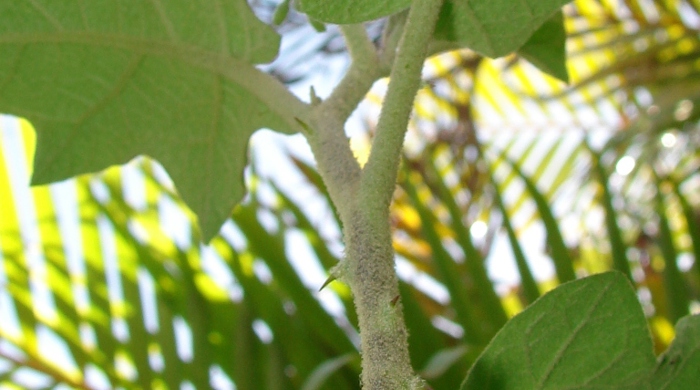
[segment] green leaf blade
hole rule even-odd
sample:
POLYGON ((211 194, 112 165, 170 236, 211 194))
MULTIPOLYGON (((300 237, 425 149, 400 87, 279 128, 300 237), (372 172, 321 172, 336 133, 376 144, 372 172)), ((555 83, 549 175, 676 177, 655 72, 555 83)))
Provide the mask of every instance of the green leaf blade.
POLYGON ((461 389, 510 389, 577 388, 582 389, 605 388, 621 388, 637 389, 644 388, 649 372, 654 364, 651 339, 644 316, 633 289, 621 273, 605 273, 565 284, 541 298, 523 312, 512 319, 498 334, 473 366, 463 384, 461 389))
POLYGON ((536 183, 527 175, 522 170, 521 166, 517 163, 507 159, 506 160, 511 166, 513 170, 524 182, 526 188, 536 205, 541 219, 547 233, 547 243, 551 249, 551 257, 554 263, 555 271, 560 283, 571 281, 576 279, 575 272, 571 255, 562 235, 561 231, 548 200, 542 192, 537 187, 536 183))
POLYGON ((475 0, 467 1, 447 0, 443 6, 435 31, 435 38, 439 41, 454 42, 492 58, 503 56, 517 50, 524 45, 537 29, 557 12, 564 5, 571 0, 523 0, 519 1, 503 0, 475 0))
POLYGON ((680 390, 694 388, 700 381, 700 340, 700 315, 687 316, 679 320, 676 326, 676 337, 665 353, 660 356, 652 380, 652 388, 669 390, 676 389, 680 390))
POLYGON ((245 165, 248 139, 259 128, 270 128, 287 134, 299 131, 294 117, 304 117, 305 106, 273 78, 255 68, 252 64, 270 61, 277 55, 280 38, 271 28, 256 19, 245 1, 238 0, 223 3, 211 2, 194 8, 190 2, 137 2, 131 7, 121 6, 115 1, 84 4, 69 2, 13 2, 0 8, 0 111, 25 116, 37 130, 37 148, 33 184, 42 184, 124 163, 139 155, 148 155, 160 161, 168 171, 182 197, 198 216, 204 239, 210 239, 229 215, 233 207, 244 195, 242 172, 245 165))
POLYGON ((110 38, 120 40, 131 39, 144 43, 148 42, 169 45, 196 47, 253 63, 264 63, 273 60, 276 56, 280 38, 270 27, 257 20, 246 2, 239 0, 220 2, 203 2, 195 4, 186 0, 152 1, 130 1, 126 3, 114 0, 102 1, 98 3, 58 2, 47 0, 28 2, 6 2, 0 5, 0 42, 9 43, 13 41, 25 43, 29 40, 57 42, 79 37, 98 45, 110 38))
POLYGON ((617 214, 613 202, 613 193, 610 188, 610 177, 602 163, 601 158, 601 153, 594 151, 587 143, 586 145, 591 155, 593 166, 593 170, 595 171, 600 188, 600 201, 605 211, 605 221, 607 232, 610 238, 610 241, 613 263, 615 269, 625 274, 630 280, 634 280, 632 276, 628 260, 626 255, 627 251, 627 246, 625 245, 623 233, 617 221, 617 214))
POLYGON ((322 389, 328 379, 337 372, 341 368, 357 357, 357 355, 352 353, 346 353, 335 358, 329 359, 320 364, 305 381, 302 386, 302 390, 317 390, 322 389))
POLYGON ((518 54, 532 64, 542 71, 557 78, 565 83, 569 83, 569 76, 566 64, 566 32, 564 26, 563 12, 559 11, 538 28, 523 46, 518 50, 518 54))
POLYGON ((391 15, 409 7, 412 1, 408 0, 336 0, 332 1, 318 0, 299 0, 296 4, 300 11, 305 13, 316 20, 329 23, 342 24, 348 24, 359 23, 368 21, 391 15))

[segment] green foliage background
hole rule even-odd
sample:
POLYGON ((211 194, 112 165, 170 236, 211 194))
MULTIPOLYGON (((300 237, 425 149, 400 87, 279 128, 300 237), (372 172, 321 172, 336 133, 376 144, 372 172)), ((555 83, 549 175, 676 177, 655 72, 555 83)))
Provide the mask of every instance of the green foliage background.
MULTIPOLYGON (((393 211, 396 251, 416 270, 400 284, 413 364, 434 389, 452 389, 461 384, 469 367, 507 320, 557 284, 613 268, 632 278, 648 319, 655 352, 664 351, 673 338, 673 324, 700 304, 700 168, 698 120, 698 27, 691 22, 700 16, 700 8, 695 1, 585 1, 565 7, 571 88, 543 74, 516 55, 493 61, 469 51, 451 52, 431 59, 425 85, 418 97, 393 211), (497 235, 507 236, 522 283, 499 296, 484 266, 497 235), (536 282, 521 239, 533 227, 546 231, 546 249, 557 278, 536 282), (420 287, 420 278, 432 278, 445 288, 450 300, 440 299, 420 287), (637 161, 631 173, 621 176, 614 168, 624 155, 637 161), (475 239, 467 228, 479 220, 489 228, 484 240, 475 239)), ((188 210, 159 166, 143 157, 126 166, 48 186, 25 189, 26 166, 6 167, 7 161, 28 163, 37 142, 28 122, 3 117, 0 168, 0 309, 9 315, 0 322, 0 384, 8 388, 94 388, 101 381, 122 388, 179 388, 185 382, 197 388, 210 388, 212 378, 230 378, 238 389, 356 389, 360 370, 354 308, 347 288, 334 282, 321 293, 295 270, 288 244, 303 242, 314 256, 304 260, 327 271, 339 260, 332 241, 284 188, 251 170, 249 195, 207 247, 200 246, 194 215, 188 210), (322 295, 338 303, 332 315, 317 299, 322 295), (66 201, 75 203, 74 223, 66 222, 66 201), (172 223, 183 223, 185 236, 173 237, 172 223), (128 199, 133 182, 145 203, 128 199), (189 352, 175 334, 190 334, 189 352), (55 339, 64 351, 56 353, 55 339), (178 214, 180 221, 164 220, 178 214)), ((317 172, 302 158, 290 157, 317 196, 328 198, 317 172)), ((372 137, 373 120, 368 115, 366 140, 372 137)), ((367 101, 380 102, 381 94, 373 91, 367 101)))

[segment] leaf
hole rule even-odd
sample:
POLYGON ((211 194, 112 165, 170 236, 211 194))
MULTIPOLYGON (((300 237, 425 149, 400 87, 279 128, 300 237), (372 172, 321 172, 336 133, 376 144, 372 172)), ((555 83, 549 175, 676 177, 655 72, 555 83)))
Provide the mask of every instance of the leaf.
POLYGON ((428 379, 437 378, 443 374, 454 364, 464 357, 464 356, 469 350, 468 346, 464 345, 459 345, 459 346, 447 348, 439 351, 434 355, 430 359, 426 365, 421 371, 421 377, 428 379))
POLYGON ((569 77, 566 65, 566 32, 564 26, 563 12, 559 11, 538 28, 523 46, 518 50, 518 54, 534 65, 542 71, 559 79, 567 83, 569 82, 569 77))
POLYGON ((304 285, 285 254, 286 240, 283 234, 269 234, 256 218, 256 208, 259 207, 255 202, 238 208, 234 214, 233 219, 246 237, 251 238, 248 243, 252 252, 259 258, 263 259, 282 288, 293 300, 297 308, 307 321, 307 325, 325 342, 327 347, 337 353, 345 353, 356 349, 338 325, 334 322, 332 317, 313 296, 311 291, 304 285))
POLYGON ((513 217, 508 213, 503 201, 501 194, 503 190, 499 186, 494 177, 492 169, 489 165, 489 177, 495 188, 493 195, 496 204, 501 213, 503 220, 502 224, 507 233, 510 245, 517 268, 520 276, 523 293, 526 305, 531 303, 541 296, 538 287, 524 253, 523 249, 518 240, 512 221, 513 217))
MULTIPOLYGON (((687 197, 681 192, 680 185, 677 181, 671 180, 673 191, 679 202, 685 219, 685 221, 692 244, 692 253, 695 259, 700 259, 700 222, 696 218, 693 209, 688 201, 687 197)), ((694 267, 697 272, 700 273, 700 261, 696 260, 694 267)))
POLYGON ((244 194, 242 172, 245 165, 248 138, 255 130, 264 127, 287 133, 299 130, 294 118, 304 106, 273 78, 256 69, 252 64, 271 61, 276 56, 280 38, 272 29, 255 18, 246 1, 206 2, 194 6, 187 1, 167 1, 135 2, 127 6, 114 0, 98 2, 56 2, 52 1, 4 2, 0 6, 0 111, 23 116, 33 123, 38 136, 33 184, 41 184, 123 163, 142 153, 155 158, 165 166, 182 197, 198 216, 205 240, 211 238, 244 194))
POLYGON ((527 190, 535 203, 541 219, 547 233, 547 244, 551 249, 551 257, 554 263, 556 273, 558 278, 561 283, 574 280, 576 278, 573 266, 573 261, 562 235, 559 224, 557 222, 548 201, 530 177, 528 177, 516 163, 506 158, 506 160, 511 166, 514 172, 523 180, 527 190))
POLYGON ((431 324, 431 307, 420 302, 427 302, 424 293, 407 283, 400 280, 399 287, 405 320, 408 331, 408 339, 410 348, 411 360, 414 367, 425 366, 428 362, 429 358, 441 349, 446 347, 445 336, 431 324))
POLYGON ((290 0, 283 0, 277 7, 274 12, 272 21, 273 25, 278 26, 282 24, 288 16, 290 5, 290 0))
POLYGON ((630 280, 634 280, 632 276, 628 260, 626 255, 627 248, 624 242, 623 234, 617 221, 617 214, 613 202, 613 193, 610 188, 610 178, 601 160, 602 157, 600 153, 595 151, 586 142, 586 146, 591 154, 592 164, 592 169, 595 173, 600 187, 600 200, 605 212, 605 222, 608 236, 609 236, 614 268, 619 271, 625 274, 630 280))
POLYGON ((462 212, 455 198, 445 182, 446 178, 440 176, 440 173, 434 159, 427 159, 426 164, 426 183, 435 187, 438 193, 439 199, 446 207, 451 217, 452 223, 450 228, 456 235, 455 239, 465 255, 464 264, 468 274, 474 285, 477 294, 475 298, 483 305, 487 318, 491 324, 492 330, 489 335, 490 337, 505 324, 508 318, 499 297, 496 292, 493 283, 489 278, 483 258, 473 242, 471 234, 462 222, 462 212))
MULTIPOLYGON (((563 6, 571 0, 472 0, 468 1, 448 0, 444 4, 435 31, 435 39, 439 41, 455 42, 487 56, 494 58, 508 54, 521 48, 535 32, 563 6)), ((551 48, 557 47, 550 41, 547 45, 551 48)))
POLYGON ((324 384, 334 373, 357 357, 357 354, 353 353, 348 353, 326 361, 319 365, 311 374, 304 383, 301 390, 316 390, 321 389, 324 384))
POLYGON ((406 177, 402 184, 407 195, 420 218, 420 228, 423 236, 430 246, 433 261, 442 282, 450 293, 452 307, 457 321, 465 330, 464 339, 468 342, 474 344, 485 343, 488 339, 484 334, 482 327, 484 322, 476 313, 477 306, 469 303, 470 296, 468 287, 463 281, 465 277, 464 273, 460 271, 457 265, 443 245, 439 234, 436 228, 436 217, 425 203, 421 201, 416 182, 421 179, 417 174, 412 175, 408 171, 406 177))
POLYGON ((564 284, 541 298, 506 324, 471 368, 461 390, 474 389, 562 389, 566 388, 589 389, 599 388, 632 389, 642 389, 654 364, 651 339, 644 316, 634 290, 624 275, 615 271, 589 277, 564 284))
POLYGON ((658 233, 657 244, 664 259, 663 280, 668 310, 666 316, 673 322, 678 321, 683 317, 689 313, 689 307, 688 290, 682 272, 678 266, 678 251, 674 242, 673 234, 667 213, 669 208, 662 190, 667 184, 659 178, 657 178, 657 192, 655 198, 656 202, 656 213, 658 216, 658 233))
POLYGON ((332 1, 320 0, 297 0, 296 4, 299 10, 316 20, 329 23, 342 24, 349 24, 365 22, 387 16, 398 12, 410 6, 411 0, 336 0, 332 1))
POLYGON ((652 381, 652 389, 676 389, 681 390, 694 388, 700 381, 700 340, 700 315, 694 315, 692 316, 687 316, 679 320, 676 326, 676 337, 666 352, 659 357, 652 381))

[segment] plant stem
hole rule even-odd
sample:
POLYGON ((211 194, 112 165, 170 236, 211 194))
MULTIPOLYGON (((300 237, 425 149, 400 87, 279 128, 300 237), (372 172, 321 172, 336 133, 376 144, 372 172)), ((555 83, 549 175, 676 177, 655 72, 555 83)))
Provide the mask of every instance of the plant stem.
POLYGON ((359 24, 353 25, 341 25, 340 28, 346 42, 353 64, 362 65, 369 67, 375 65, 378 59, 377 55, 377 51, 374 45, 369 38, 363 25, 359 24))
POLYGON ((395 298, 399 296, 398 281, 394 267, 394 255, 389 217, 389 207, 395 187, 403 142, 414 100, 421 81, 421 73, 427 49, 441 5, 442 0, 416 0, 412 4, 391 72, 391 79, 380 117, 370 156, 361 176, 359 199, 353 205, 354 211, 347 222, 345 230, 347 265, 345 279, 353 291, 361 335, 362 358, 362 383, 365 390, 420 389, 424 383, 415 375, 411 366, 407 341, 407 332, 400 303, 395 298))
POLYGON ((370 155, 364 170, 362 186, 369 190, 367 195, 377 198, 377 211, 388 217, 388 207, 393 196, 393 190, 396 184, 398 169, 403 143, 415 97, 421 82, 421 72, 442 0, 415 0, 409 13, 390 77, 390 82, 380 116, 370 155))
POLYGON ((416 93, 420 84, 422 68, 442 0, 415 0, 409 12, 395 58, 393 43, 381 60, 361 25, 341 27, 352 57, 352 65, 341 82, 328 99, 313 108, 313 128, 308 137, 321 174, 341 217, 346 248, 346 259, 333 276, 350 285, 357 310, 361 337, 362 361, 362 385, 365 390, 421 389, 424 384, 411 367, 407 339, 407 333, 399 297, 398 280, 394 267, 394 255, 389 218, 389 206, 393 195, 403 142, 416 93), (392 62, 391 79, 367 166, 362 171, 353 156, 344 132, 344 123, 372 85, 392 62))
POLYGON ((376 50, 362 25, 346 25, 340 27, 345 38, 352 61, 349 69, 344 77, 328 98, 318 106, 317 112, 329 114, 345 122, 366 94, 377 79, 384 76, 378 66, 379 59, 376 50))
POLYGON ((352 59, 351 66, 339 84, 327 99, 313 108, 313 131, 308 140, 314 154, 319 170, 328 189, 331 198, 341 216, 341 220, 345 221, 352 211, 350 207, 357 195, 360 179, 360 167, 349 146, 349 141, 344 132, 344 125, 347 119, 367 93, 375 81, 381 77, 376 50, 369 39, 362 25, 341 25, 352 59))
POLYGON ((382 68, 386 68, 388 74, 394 62, 398 45, 403 33, 408 13, 408 10, 406 10, 388 17, 387 23, 383 32, 381 51, 379 55, 379 61, 382 68))

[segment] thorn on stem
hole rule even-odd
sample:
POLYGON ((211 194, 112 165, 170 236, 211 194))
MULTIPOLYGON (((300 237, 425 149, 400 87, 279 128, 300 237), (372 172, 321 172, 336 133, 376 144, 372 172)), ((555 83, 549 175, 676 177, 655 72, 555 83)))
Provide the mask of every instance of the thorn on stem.
POLYGON ((319 105, 322 101, 322 99, 318 97, 313 86, 311 86, 310 89, 310 101, 312 106, 316 106, 319 105))
POLYGON ((309 125, 297 117, 294 117, 294 119, 301 127, 303 131, 302 132, 306 135, 311 135, 313 132, 309 125))
POLYGON ((400 298, 400 295, 396 295, 390 302, 391 306, 394 307, 395 307, 397 303, 400 298))
POLYGON ((335 276, 331 274, 326 280, 323 284, 319 289, 318 291, 320 292, 321 291, 329 284, 337 279, 336 276, 335 276))

